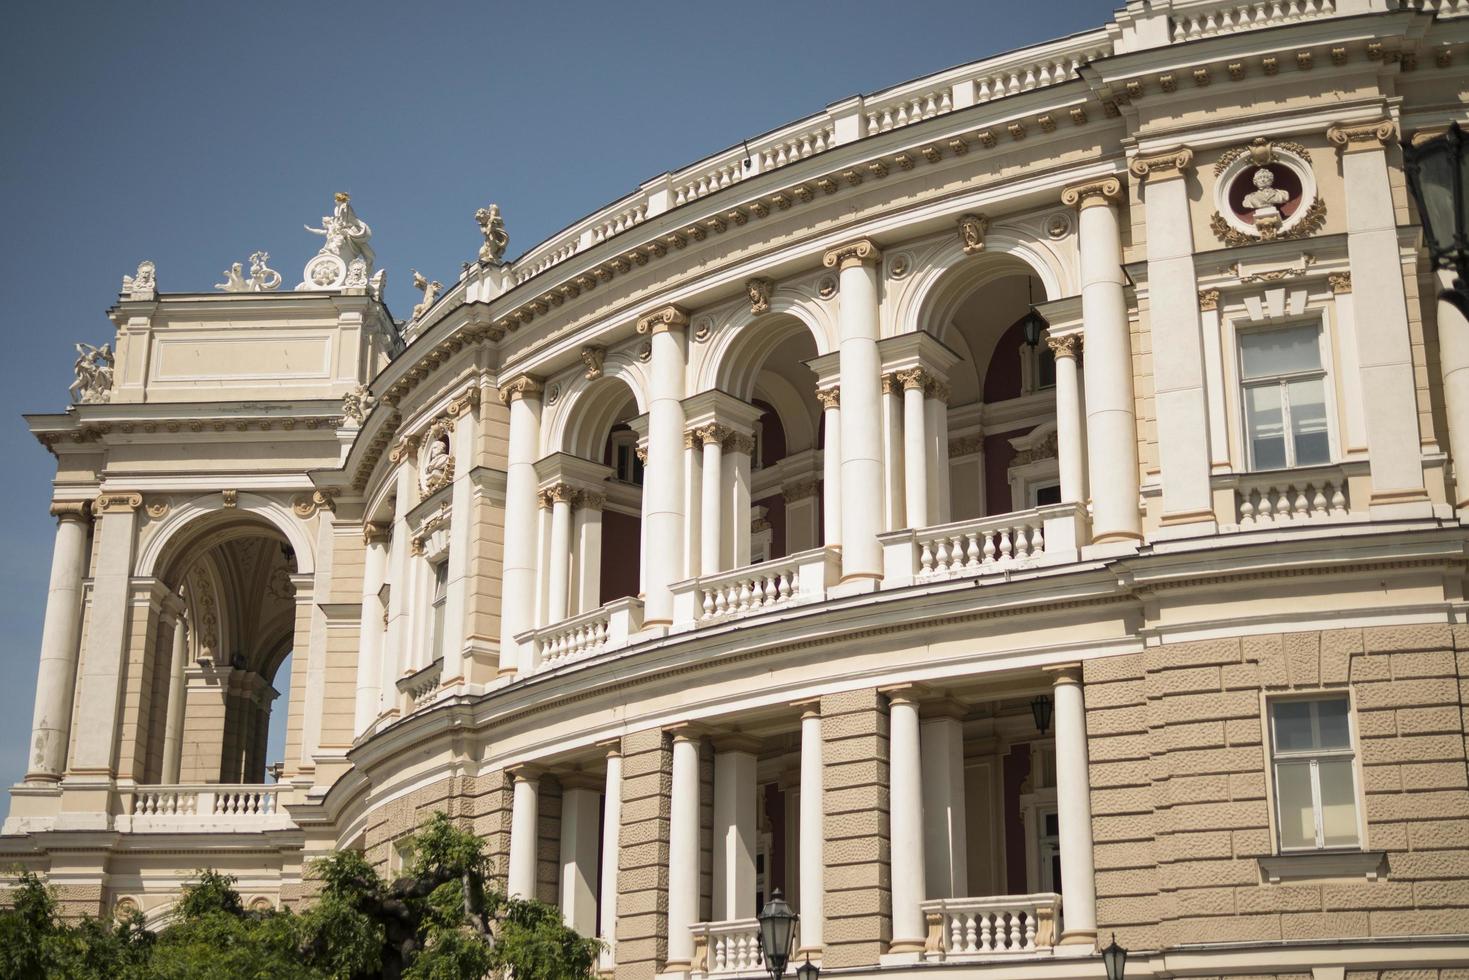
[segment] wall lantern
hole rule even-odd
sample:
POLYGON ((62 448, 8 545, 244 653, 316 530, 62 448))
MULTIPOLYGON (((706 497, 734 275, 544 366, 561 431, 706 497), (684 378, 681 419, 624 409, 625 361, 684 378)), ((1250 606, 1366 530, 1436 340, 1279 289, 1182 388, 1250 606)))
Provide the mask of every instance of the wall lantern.
POLYGON ((1416 145, 1403 143, 1404 166, 1410 189, 1422 220, 1431 261, 1436 269, 1454 269, 1455 277, 1452 287, 1441 292, 1439 298, 1454 305, 1464 316, 1469 317, 1469 292, 1465 289, 1469 275, 1469 201, 1465 194, 1466 172, 1469 162, 1465 157, 1465 135, 1456 121, 1452 122, 1445 133, 1416 145))
POLYGON ((1053 703, 1050 697, 1043 694, 1034 698, 1030 704, 1036 728, 1043 735, 1047 733, 1053 716, 1053 703))
POLYGON ((797 969, 796 973, 798 980, 818 980, 820 973, 820 967, 812 963, 808 952, 805 962, 797 969))
POLYGON ((1027 277, 1027 281, 1030 306, 1022 321, 1021 325, 1024 342, 1032 349, 1037 347, 1044 332, 1048 329, 1049 325, 1046 319, 1034 308, 1033 279, 1027 277))
POLYGON ((1108 980, 1124 980, 1124 971, 1127 954, 1127 950, 1117 944, 1114 932, 1110 944, 1101 951, 1103 962, 1108 980))
POLYGON ((777 979, 784 975, 789 960, 797 916, 782 896, 781 890, 777 888, 758 916, 760 944, 765 966, 772 977, 777 979))

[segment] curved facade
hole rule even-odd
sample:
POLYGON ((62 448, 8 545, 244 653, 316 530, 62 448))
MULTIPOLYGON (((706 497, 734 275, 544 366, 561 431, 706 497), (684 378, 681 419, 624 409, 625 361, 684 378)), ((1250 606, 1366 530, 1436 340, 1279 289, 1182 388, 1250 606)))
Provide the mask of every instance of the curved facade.
POLYGON ((73 408, 27 420, 56 458, 56 539, 28 776, 13 788, 0 857, 47 872, 73 914, 130 904, 160 919, 198 866, 239 873, 247 902, 307 902, 306 862, 335 848, 360 848, 389 874, 405 859, 399 844, 431 810, 445 810, 485 837, 504 888, 558 904, 576 929, 606 940, 605 969, 621 978, 757 976, 753 915, 777 887, 801 913, 800 947, 827 970, 1096 977, 1098 934, 1131 948, 1128 977, 1461 969, 1469 959, 1469 634, 1463 630, 1466 506, 1455 463, 1469 455, 1469 323, 1440 303, 1402 177, 1400 144, 1463 117, 1469 25, 1459 0, 1132 0, 1104 27, 862 96, 649 183, 509 263, 491 211, 479 259, 399 321, 384 307, 368 229, 342 194, 296 291, 275 291, 266 265, 212 293, 163 293, 151 262, 123 283, 114 351, 81 351, 73 408), (286 759, 264 757, 270 711, 288 712, 286 759))

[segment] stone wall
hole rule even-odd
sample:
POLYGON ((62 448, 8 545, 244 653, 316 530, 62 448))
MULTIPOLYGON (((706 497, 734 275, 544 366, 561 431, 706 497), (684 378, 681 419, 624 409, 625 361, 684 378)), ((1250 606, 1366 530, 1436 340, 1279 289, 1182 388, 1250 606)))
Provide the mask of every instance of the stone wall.
POLYGON ((616 947, 616 980, 653 980, 667 958, 669 821, 672 775, 672 746, 661 730, 653 729, 626 735, 622 741, 622 794, 619 848, 616 947))
POLYGON ((1469 700, 1469 629, 1421 626, 1290 633, 1163 645, 1140 654, 1089 661, 1085 668, 1100 928, 1134 950, 1192 943, 1469 933, 1469 785, 1466 781, 1465 707, 1469 700), (1386 851, 1387 873, 1374 882, 1366 877, 1264 881, 1257 858, 1275 853, 1275 835, 1266 791, 1270 771, 1264 719, 1265 701, 1270 695, 1330 690, 1349 692, 1353 702, 1367 850, 1386 851))
POLYGON ((824 968, 875 965, 891 938, 888 712, 886 698, 874 689, 823 696, 820 702, 824 773, 823 783, 825 884, 824 968))

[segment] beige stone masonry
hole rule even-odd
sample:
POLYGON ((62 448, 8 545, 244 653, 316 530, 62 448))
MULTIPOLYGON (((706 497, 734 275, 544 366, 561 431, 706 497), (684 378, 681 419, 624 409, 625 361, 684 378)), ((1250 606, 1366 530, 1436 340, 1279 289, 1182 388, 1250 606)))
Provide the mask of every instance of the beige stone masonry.
POLYGON ((672 773, 671 745, 660 728, 625 735, 622 741, 622 795, 617 904, 616 980, 651 980, 661 970, 667 954, 669 821, 672 773))
POLYGON ((820 698, 824 770, 825 944, 822 965, 827 968, 876 965, 891 938, 888 739, 887 700, 875 690, 859 690, 820 698))

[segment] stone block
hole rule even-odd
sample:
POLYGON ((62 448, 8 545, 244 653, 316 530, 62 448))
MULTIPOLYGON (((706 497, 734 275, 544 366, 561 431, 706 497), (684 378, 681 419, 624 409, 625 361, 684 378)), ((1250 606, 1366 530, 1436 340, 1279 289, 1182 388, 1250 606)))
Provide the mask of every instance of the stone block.
POLYGON ((1251 746, 1257 746, 1262 744, 1262 724, 1259 717, 1230 719, 1224 723, 1224 730, 1227 743, 1230 747, 1251 746))
POLYGON ((1096 911, 1099 928, 1118 929, 1120 939, 1122 928, 1127 925, 1156 923, 1158 921, 1157 898, 1149 897, 1122 897, 1098 898, 1096 911))
POLYGON ((1171 775, 1198 775, 1214 773, 1228 774, 1238 772, 1263 771, 1265 766, 1263 747, 1259 746, 1205 749, 1194 751, 1171 751, 1165 760, 1171 775))
POLYGON ((1176 912, 1182 916, 1226 916, 1235 914, 1235 889, 1228 887, 1211 887, 1209 888, 1183 888, 1173 893, 1172 899, 1176 904, 1176 912))
POLYGON ((1252 662, 1243 662, 1243 663, 1227 665, 1221 668, 1221 687, 1226 690, 1235 690, 1244 689, 1257 690, 1261 685, 1259 664, 1252 662))
POLYGON ((1453 638, 1450 628, 1444 624, 1421 624, 1415 625, 1364 628, 1363 635, 1365 649, 1370 653, 1396 652, 1409 650, 1452 649, 1453 638))
MULTIPOLYGON (((1396 852, 1389 856, 1392 876, 1401 879, 1435 879, 1458 878, 1469 880, 1469 849, 1396 852)), ((1374 829, 1371 846, 1379 847, 1378 836, 1374 829)))
POLYGON ((1140 704, 1126 707, 1094 710, 1087 710, 1087 730, 1089 737, 1104 736, 1145 732, 1148 728, 1147 712, 1145 707, 1140 704))
POLYGON ((1217 802, 1230 800, 1230 776, 1223 774, 1197 776, 1180 776, 1170 779, 1162 789, 1162 797, 1165 805, 1217 802))
POLYGON ((1369 912, 1370 929, 1373 936, 1456 935, 1469 934, 1469 909, 1461 908, 1393 910, 1373 910, 1369 912))
POLYGON ((1368 913, 1362 912, 1348 912, 1336 911, 1329 913, 1312 912, 1302 913, 1285 913, 1280 916, 1282 940, 1291 941, 1308 941, 1326 938, 1350 938, 1365 937, 1369 935, 1368 913))
POLYGON ((1232 691, 1170 696, 1161 702, 1162 711, 1161 720, 1168 724, 1196 722, 1201 720, 1258 717, 1260 712, 1260 699, 1255 691, 1232 691))
POLYGON ((1391 668, 1389 655, 1374 655, 1360 654, 1353 656, 1350 666, 1350 679, 1353 684, 1372 681, 1387 681, 1391 679, 1391 668))
POLYGON ((1380 880, 1375 882, 1332 882, 1322 885, 1322 907, 1324 911, 1409 908, 1413 907, 1413 885, 1409 882, 1380 880))
POLYGON ((1407 763, 1399 767, 1402 788, 1406 791, 1433 790, 1453 790, 1466 788, 1466 768, 1461 762, 1436 762, 1434 763, 1407 763))
POLYGON ((1469 793, 1464 790, 1436 790, 1413 793, 1369 795, 1366 801, 1366 809, 1369 822, 1403 820, 1407 821, 1457 817, 1469 812, 1469 793))
MULTIPOLYGON (((1121 814, 1148 813, 1152 808, 1152 800, 1153 794, 1150 786, 1099 789, 1094 787, 1091 793, 1092 812, 1094 816, 1107 816, 1121 814)), ((1221 794, 1220 799, 1227 798, 1221 794)))
POLYGON ((1162 929, 1164 935, 1171 944, 1179 944, 1239 942, 1271 942, 1280 940, 1280 927, 1279 916, 1275 914, 1237 915, 1227 917, 1187 917, 1164 923, 1162 929))
POLYGON ((1235 889, 1236 906, 1241 914, 1274 912, 1303 912, 1320 911, 1322 907, 1321 887, 1314 885, 1279 884, 1275 885, 1265 884, 1235 889))
POLYGON ((1146 669, 1150 671, 1174 668, 1237 663, 1241 658, 1241 642, 1239 638, 1229 637, 1168 644, 1148 649, 1144 655, 1146 669))
POLYGON ((1463 756, 1463 738, 1456 735, 1431 735, 1400 736, 1396 738, 1364 739, 1361 747, 1363 764, 1373 764, 1396 762, 1420 762, 1456 759, 1463 756))
POLYGON ((1166 862, 1189 861, 1217 858, 1228 858, 1234 856, 1230 831, 1210 830, 1208 831, 1175 833, 1159 837, 1155 844, 1147 845, 1159 860, 1166 862))
POLYGON ((1083 682, 1088 692, 1094 684, 1122 681, 1134 681, 1143 679, 1144 669, 1144 657, 1140 654, 1121 655, 1088 659, 1083 662, 1083 682))
POLYGON ((1316 631, 1286 633, 1283 638, 1283 647, 1291 684, 1295 687, 1317 687, 1320 682, 1320 634, 1316 631))
POLYGON ((1396 732, 1403 735, 1441 733, 1457 734, 1463 730, 1462 709, 1454 704, 1429 707, 1407 708, 1399 708, 1393 714, 1396 732))
POLYGON ((1089 709, 1100 709, 1138 704, 1144 700, 1144 686, 1134 681, 1117 683, 1085 684, 1084 697, 1086 705, 1089 709))
POLYGON ((1389 658, 1393 680, 1440 677, 1453 677, 1457 671, 1454 653, 1449 650, 1424 650, 1390 654, 1389 658))
POLYGON ((1090 760, 1093 764, 1118 760, 1146 760, 1151 754, 1153 741, 1152 736, 1145 732, 1100 737, 1089 716, 1088 727, 1089 743, 1088 747, 1090 760))
POLYGON ((1382 684, 1362 684, 1357 689, 1357 706, 1359 710, 1371 710, 1375 708, 1395 708, 1444 705, 1457 703, 1459 695, 1456 680, 1450 677, 1437 677, 1400 680, 1382 684))
POLYGON ((1219 859, 1179 862, 1168 865, 1162 879, 1171 887, 1182 889, 1245 885, 1251 885, 1260 881, 1257 863, 1248 859, 1219 859))
POLYGON ((1214 720, 1188 723, 1169 724, 1159 729, 1163 747, 1169 751, 1216 747, 1223 747, 1226 743, 1226 722, 1214 720))
POLYGON ((1094 817, 1092 822, 1094 843, 1143 840, 1149 838, 1153 832, 1153 821, 1134 815, 1094 817))
POLYGON ((1413 883, 1414 904, 1421 909, 1446 907, 1469 907, 1469 880, 1420 880, 1413 883))

